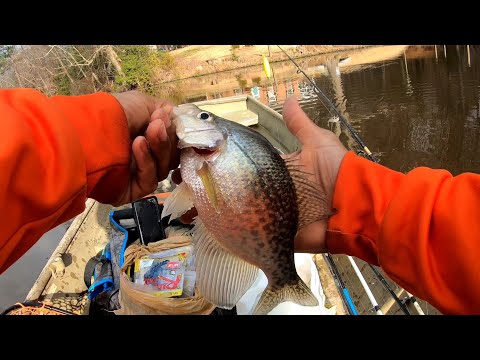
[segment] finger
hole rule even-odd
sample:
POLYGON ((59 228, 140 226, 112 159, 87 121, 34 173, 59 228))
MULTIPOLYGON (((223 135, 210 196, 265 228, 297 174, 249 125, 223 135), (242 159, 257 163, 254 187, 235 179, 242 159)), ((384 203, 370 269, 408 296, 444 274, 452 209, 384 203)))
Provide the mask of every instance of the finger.
POLYGON ((156 120, 150 123, 145 133, 145 136, 147 140, 153 155, 156 161, 157 176, 160 181, 167 177, 170 169, 171 153, 171 147, 170 139, 166 130, 164 122, 160 120, 156 120))
POLYGON ((298 138, 302 144, 309 141, 312 137, 312 130, 318 127, 314 123, 309 118, 302 109, 299 104, 297 100, 294 96, 290 96, 285 102, 283 108, 283 117, 290 132, 298 138))
POLYGON ((163 121, 166 127, 167 128, 171 126, 171 121, 170 116, 165 110, 161 108, 157 108, 151 115, 150 122, 152 122, 156 120, 160 120, 163 121))
POLYGON ((174 169, 178 167, 179 166, 180 158, 180 150, 178 147, 178 138, 176 134, 175 124, 171 123, 173 124, 169 127, 167 127, 167 133, 169 137, 171 146, 170 149, 171 152, 170 157, 170 164, 169 169, 174 169))
POLYGON ((163 109, 167 115, 171 115, 174 105, 171 101, 162 99, 158 99, 152 96, 146 95, 144 95, 145 103, 151 115, 155 110, 159 109, 163 109))
POLYGON ((163 100, 157 99, 155 99, 155 107, 163 109, 168 116, 172 116, 171 115, 173 111, 174 105, 171 101, 162 99, 163 100))
POLYGON ((158 183, 156 167, 154 159, 149 149, 146 138, 142 136, 137 136, 132 144, 132 151, 136 166, 136 170, 131 185, 131 201, 135 200, 151 193, 158 187, 158 183))
POLYGON ((171 178, 174 183, 178 185, 182 182, 182 180, 181 173, 179 167, 172 172, 171 178))

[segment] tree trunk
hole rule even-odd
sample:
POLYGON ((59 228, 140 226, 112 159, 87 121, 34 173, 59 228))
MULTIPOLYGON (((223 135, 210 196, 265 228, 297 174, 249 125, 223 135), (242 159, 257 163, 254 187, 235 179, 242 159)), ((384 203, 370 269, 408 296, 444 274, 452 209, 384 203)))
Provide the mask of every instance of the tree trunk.
POLYGON ((114 50, 112 46, 107 46, 105 50, 106 50, 106 53, 109 60, 114 67, 117 72, 120 76, 124 76, 124 74, 122 70, 118 56, 114 50))
POLYGON ((16 67, 14 65, 13 68, 19 87, 24 87, 22 82, 17 71, 16 67))

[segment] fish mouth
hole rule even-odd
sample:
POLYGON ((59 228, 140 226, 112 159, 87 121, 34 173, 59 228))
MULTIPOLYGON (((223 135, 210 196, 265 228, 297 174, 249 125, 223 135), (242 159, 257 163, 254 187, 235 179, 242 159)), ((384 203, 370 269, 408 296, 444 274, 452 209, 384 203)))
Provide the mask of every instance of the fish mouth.
POLYGON ((209 156, 215 153, 218 149, 212 149, 204 148, 192 147, 193 151, 198 154, 204 156, 209 156))

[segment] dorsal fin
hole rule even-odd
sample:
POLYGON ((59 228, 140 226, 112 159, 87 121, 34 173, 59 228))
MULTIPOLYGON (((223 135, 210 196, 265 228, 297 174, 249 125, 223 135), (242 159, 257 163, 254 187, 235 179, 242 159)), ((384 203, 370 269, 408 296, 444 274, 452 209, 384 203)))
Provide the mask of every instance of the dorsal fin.
POLYGON ((299 212, 299 229, 312 223, 319 220, 325 220, 334 213, 328 203, 327 198, 324 192, 317 183, 311 180, 314 175, 305 171, 304 166, 299 163, 299 152, 288 155, 282 155, 283 158, 294 183, 295 187, 299 212))

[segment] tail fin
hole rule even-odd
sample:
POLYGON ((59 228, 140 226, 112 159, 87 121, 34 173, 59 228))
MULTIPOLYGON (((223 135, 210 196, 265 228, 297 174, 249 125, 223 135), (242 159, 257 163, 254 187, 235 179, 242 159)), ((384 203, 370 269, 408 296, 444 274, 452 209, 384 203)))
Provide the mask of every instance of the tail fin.
POLYGON ((266 315, 279 304, 286 301, 291 301, 303 306, 318 306, 319 304, 317 299, 313 294, 307 285, 303 282, 301 278, 297 276, 296 282, 290 283, 280 288, 275 289, 268 287, 265 289, 258 303, 253 312, 254 315, 266 315))

